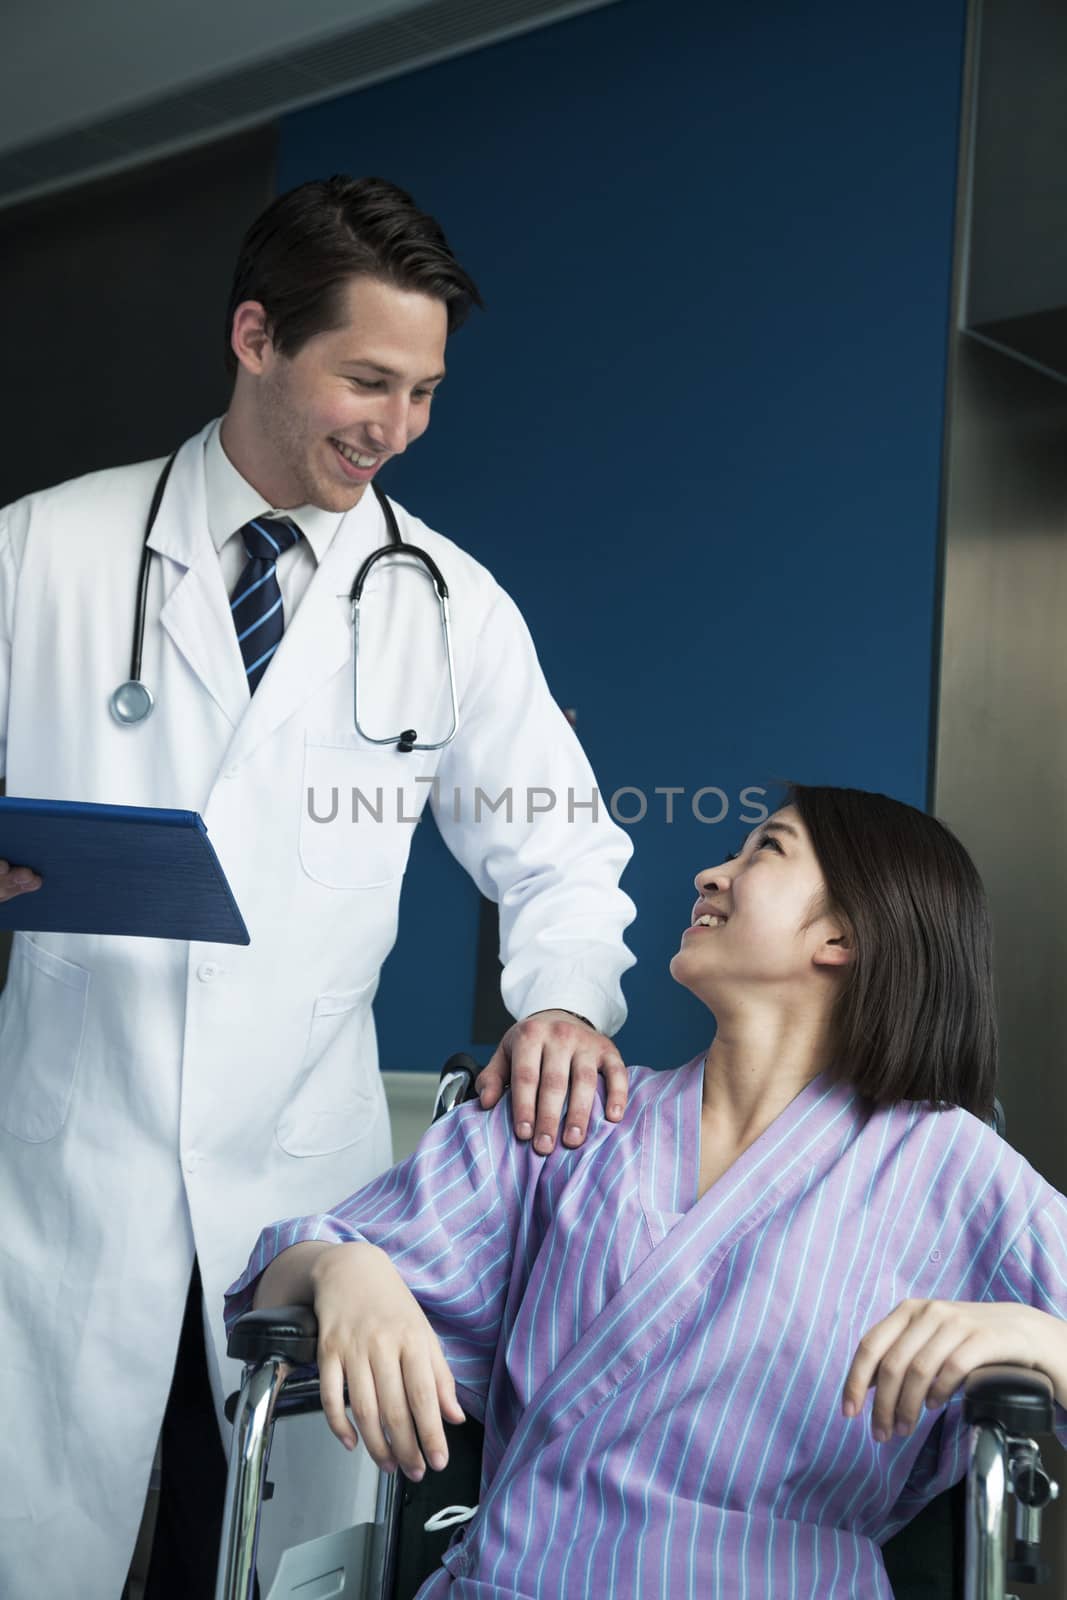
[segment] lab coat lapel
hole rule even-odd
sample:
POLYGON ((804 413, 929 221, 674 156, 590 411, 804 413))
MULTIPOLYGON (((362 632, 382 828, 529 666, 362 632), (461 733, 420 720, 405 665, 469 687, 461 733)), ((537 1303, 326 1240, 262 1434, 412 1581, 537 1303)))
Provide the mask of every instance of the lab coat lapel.
POLYGON ((367 553, 387 540, 384 516, 373 492, 366 490, 357 506, 344 517, 292 620, 288 622, 280 644, 246 710, 227 755, 227 764, 232 768, 243 761, 351 659, 352 637, 348 596, 356 570, 367 553))
POLYGON ((233 725, 237 726, 248 703, 247 681, 217 553, 209 532, 206 501, 203 442, 206 429, 180 447, 148 544, 165 562, 160 624, 200 681, 233 725))
MULTIPOLYGON (((646 1188, 650 1168, 642 1163, 642 1202, 655 1245, 535 1395, 509 1445, 504 1465, 516 1463, 619 1389, 661 1340, 686 1316, 747 1233, 812 1179, 833 1156, 856 1121, 856 1101, 850 1089, 828 1083, 822 1075, 809 1083, 762 1135, 697 1202, 681 1212, 672 1211, 675 1190, 663 1164, 657 1193, 646 1188)), ((687 1097, 686 1120, 700 1115, 702 1076, 698 1063, 680 1073, 677 1092, 687 1097)), ((696 1171, 693 1167, 691 1194, 696 1194, 696 1171)))

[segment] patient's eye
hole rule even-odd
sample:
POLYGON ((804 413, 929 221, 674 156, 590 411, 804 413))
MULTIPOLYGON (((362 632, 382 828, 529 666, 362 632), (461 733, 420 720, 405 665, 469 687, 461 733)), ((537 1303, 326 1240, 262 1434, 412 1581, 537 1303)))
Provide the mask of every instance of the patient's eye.
POLYGON ((774 835, 768 834, 763 837, 756 849, 761 849, 768 844, 779 852, 784 854, 780 843, 774 835))

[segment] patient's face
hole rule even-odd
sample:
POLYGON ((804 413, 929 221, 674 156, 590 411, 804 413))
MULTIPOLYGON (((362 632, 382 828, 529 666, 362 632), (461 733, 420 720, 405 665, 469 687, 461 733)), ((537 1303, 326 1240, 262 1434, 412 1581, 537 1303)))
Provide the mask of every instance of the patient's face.
POLYGON ((837 964, 843 928, 837 919, 822 913, 826 887, 806 829, 794 807, 782 808, 749 835, 739 852, 719 865, 699 872, 694 881, 700 897, 691 910, 691 927, 683 930, 680 947, 670 964, 671 976, 708 1003, 754 987, 770 995, 802 992, 804 986, 825 986, 825 966, 837 964), (698 919, 707 914, 720 919, 717 925, 697 926, 698 919))

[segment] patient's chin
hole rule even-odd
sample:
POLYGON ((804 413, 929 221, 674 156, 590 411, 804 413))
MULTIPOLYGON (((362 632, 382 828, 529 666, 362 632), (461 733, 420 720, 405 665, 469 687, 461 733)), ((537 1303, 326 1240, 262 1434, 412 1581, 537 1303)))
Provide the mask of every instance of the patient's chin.
POLYGON ((714 970, 705 953, 702 959, 684 946, 671 959, 668 965, 669 972, 674 981, 687 990, 715 1016, 719 1004, 725 1004, 732 985, 726 975, 714 970))
POLYGON ((694 959, 689 952, 683 948, 675 953, 669 963, 668 970, 673 979, 682 986, 688 989, 700 999, 704 999, 709 977, 706 964, 694 959))

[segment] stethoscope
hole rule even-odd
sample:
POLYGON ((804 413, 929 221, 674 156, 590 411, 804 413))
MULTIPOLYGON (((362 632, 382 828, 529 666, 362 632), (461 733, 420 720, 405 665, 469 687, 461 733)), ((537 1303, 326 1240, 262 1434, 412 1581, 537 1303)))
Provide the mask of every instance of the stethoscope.
MULTIPOLYGON (((437 564, 427 552, 402 540, 393 509, 375 480, 371 485, 384 514, 390 541, 369 555, 360 566, 349 593, 353 634, 353 714, 356 733, 373 745, 397 745, 399 752, 440 749, 452 741, 459 726, 447 585, 437 564), (420 742, 413 727, 389 737, 376 737, 365 732, 359 722, 359 654, 360 610, 364 587, 371 570, 381 559, 405 555, 420 564, 433 583, 438 599, 444 651, 447 659, 452 725, 445 737, 437 742, 420 742)), ((149 542, 175 458, 173 454, 165 465, 155 487, 147 519, 139 572, 137 604, 131 652, 130 677, 113 691, 109 703, 112 714, 119 723, 133 726, 145 720, 154 709, 154 696, 141 678, 142 650, 146 613, 149 571, 153 554, 149 542)))

